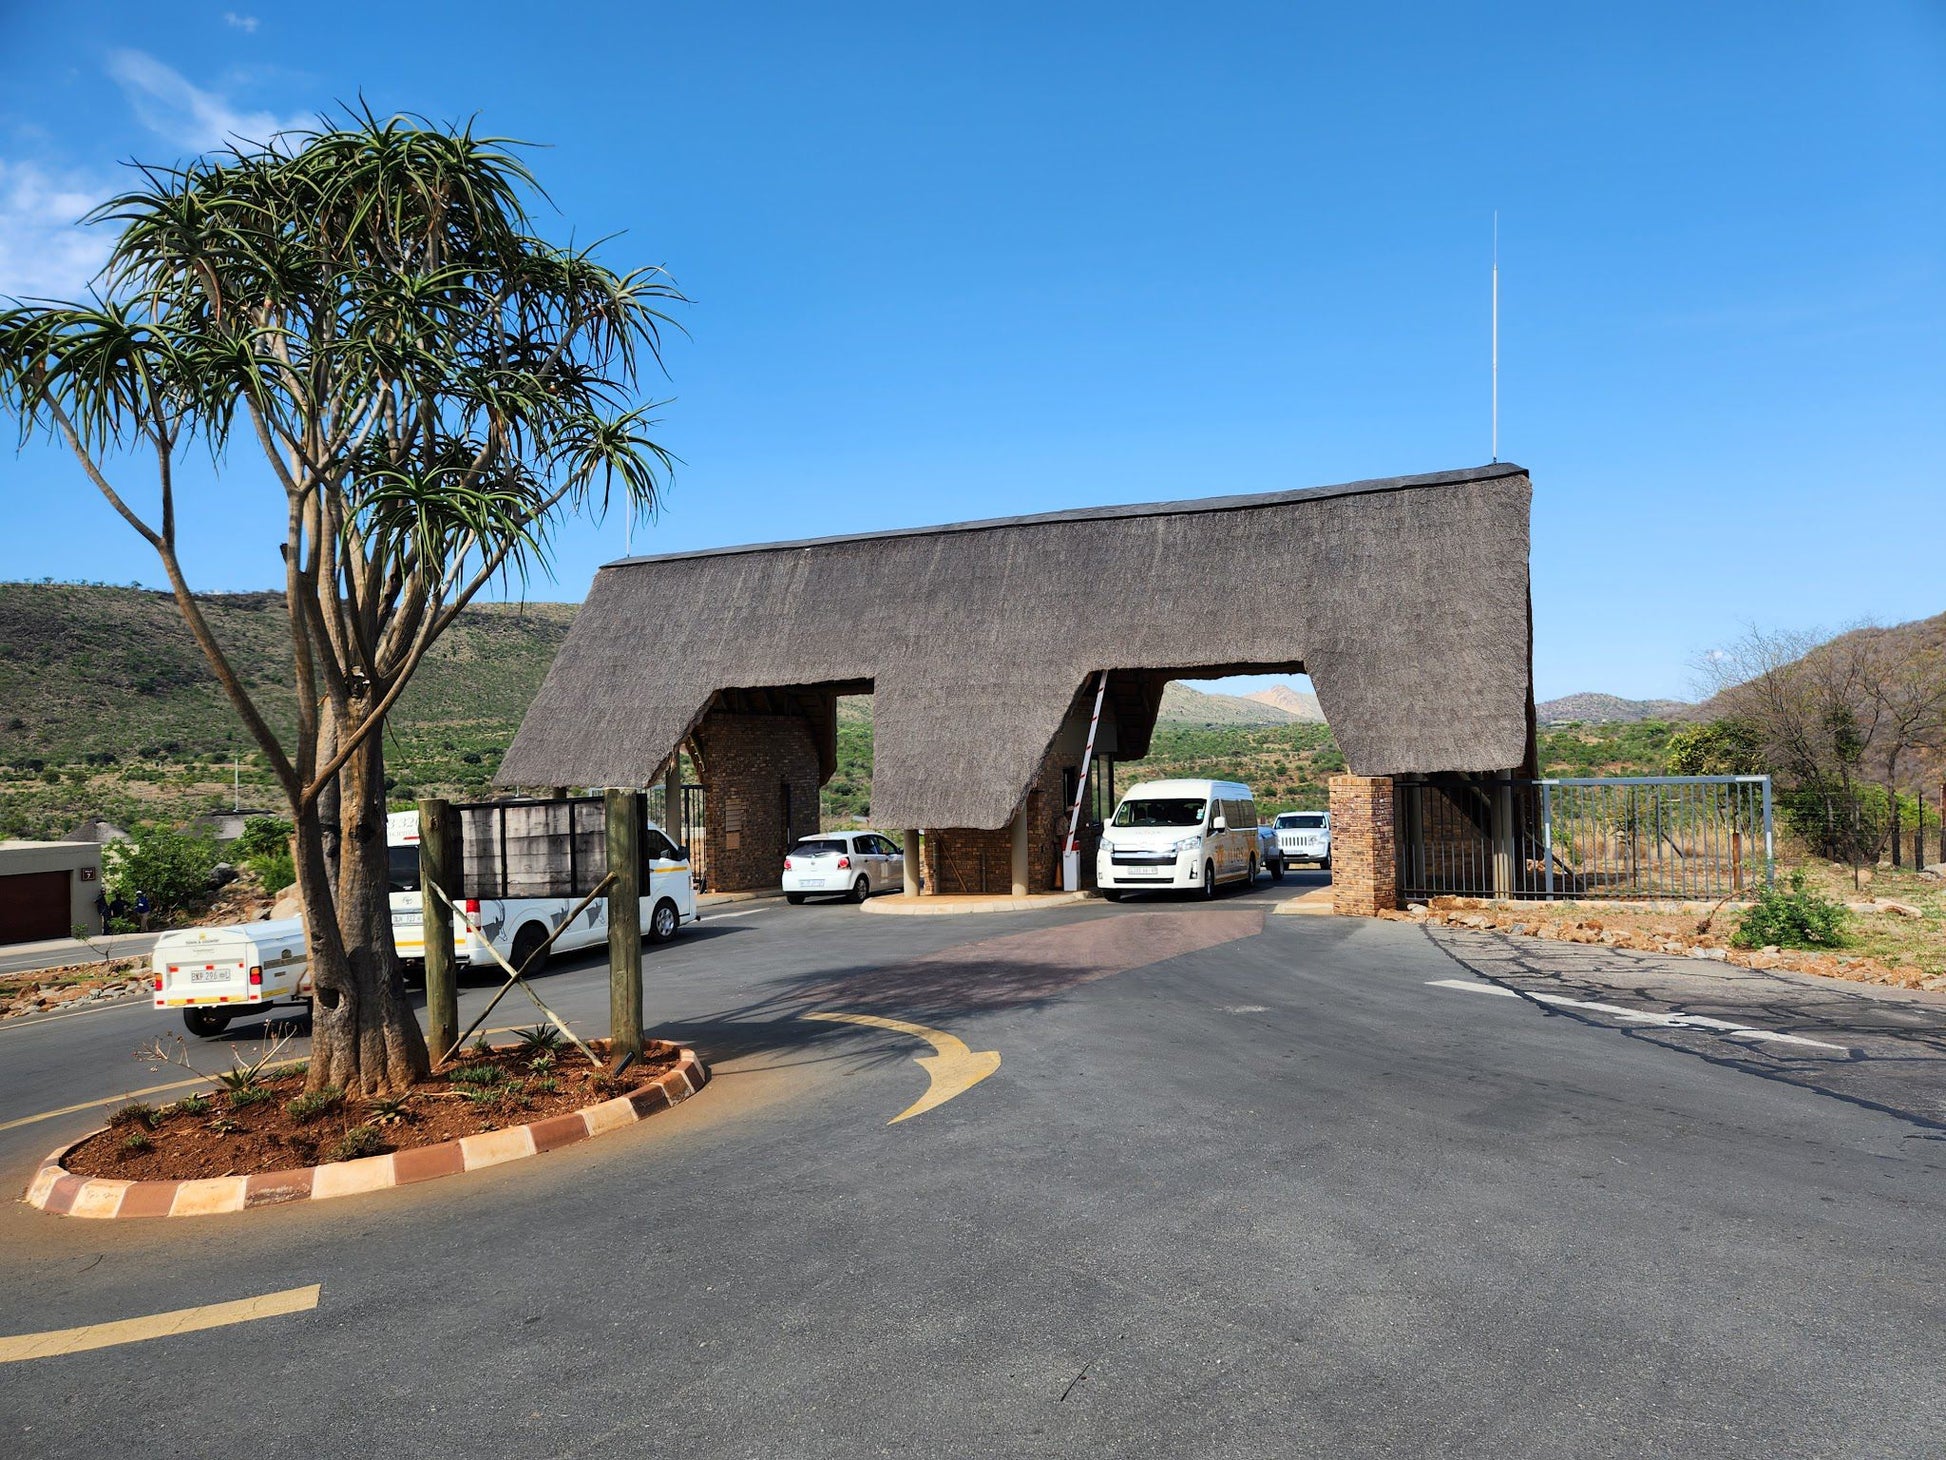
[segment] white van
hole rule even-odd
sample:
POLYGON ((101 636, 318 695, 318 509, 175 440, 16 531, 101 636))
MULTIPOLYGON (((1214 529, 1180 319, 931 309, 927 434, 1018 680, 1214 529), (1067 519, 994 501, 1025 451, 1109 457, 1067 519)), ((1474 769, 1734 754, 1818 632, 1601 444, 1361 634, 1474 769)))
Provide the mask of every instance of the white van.
MULTIPOLYGON (((182 1008, 185 1026, 199 1037, 216 1037, 232 1020, 262 1013, 276 1003, 307 1003, 311 993, 304 925, 300 917, 225 927, 173 930, 160 936, 151 959, 154 1008, 182 1008)), ((579 898, 467 899, 453 915, 455 965, 498 968, 487 942, 518 969, 577 904, 579 898), (479 928, 477 934, 466 927, 467 917, 479 928)), ((687 857, 659 828, 646 827, 642 852, 650 886, 640 900, 644 943, 662 943, 699 916, 687 857)), ((417 810, 388 815, 392 931, 397 956, 408 964, 423 964, 423 907, 418 860, 419 831, 417 810)), ((606 944, 606 901, 604 897, 590 904, 549 949, 549 954, 606 944)), ((545 956, 529 972, 545 967, 545 956)))
POLYGON ((1252 791, 1241 783, 1207 780, 1170 780, 1132 787, 1122 798, 1097 850, 1096 882, 1105 899, 1116 901, 1128 890, 1195 889, 1212 898, 1221 883, 1253 884, 1260 868, 1257 817, 1252 791))

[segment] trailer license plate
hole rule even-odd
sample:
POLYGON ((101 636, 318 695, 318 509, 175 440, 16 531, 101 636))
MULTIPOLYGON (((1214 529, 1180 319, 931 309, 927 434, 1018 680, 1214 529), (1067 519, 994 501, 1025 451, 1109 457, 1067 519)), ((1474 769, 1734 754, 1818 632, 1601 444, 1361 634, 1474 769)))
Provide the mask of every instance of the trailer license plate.
POLYGON ((230 970, 218 969, 208 969, 204 970, 191 970, 190 983, 217 983, 229 981, 232 976, 230 970))

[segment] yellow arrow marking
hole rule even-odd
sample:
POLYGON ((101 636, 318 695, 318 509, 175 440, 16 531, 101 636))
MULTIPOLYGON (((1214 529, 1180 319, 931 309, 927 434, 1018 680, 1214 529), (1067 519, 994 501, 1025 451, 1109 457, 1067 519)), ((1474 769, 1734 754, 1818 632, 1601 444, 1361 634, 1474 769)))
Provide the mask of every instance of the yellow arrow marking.
POLYGON ((0 1338, 0 1363, 10 1363, 108 1347, 316 1309, 322 1285, 314 1284, 252 1298, 177 1310, 149 1316, 59 1330, 0 1338))
POLYGON ((937 1053, 927 1056, 915 1056, 913 1060, 927 1071, 930 1083, 925 1096, 887 1123, 897 1123, 938 1107, 994 1073, 1002 1063, 998 1050, 972 1052, 964 1042, 949 1033, 907 1021, 862 1014, 817 1012, 801 1016, 820 1021, 843 1022, 874 1027, 910 1035, 930 1043, 937 1053))

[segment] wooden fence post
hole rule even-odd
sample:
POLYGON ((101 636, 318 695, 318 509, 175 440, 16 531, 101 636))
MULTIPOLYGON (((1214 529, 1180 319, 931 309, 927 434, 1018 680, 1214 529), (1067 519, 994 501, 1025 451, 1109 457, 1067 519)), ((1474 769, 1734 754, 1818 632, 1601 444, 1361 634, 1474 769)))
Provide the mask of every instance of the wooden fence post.
POLYGON ((422 915, 423 957, 427 1003, 427 1041, 436 1059, 444 1056, 457 1041, 459 1026, 452 909, 444 894, 456 894, 461 872, 456 817, 448 801, 441 799, 419 800, 419 856, 422 915))
POLYGON ((608 890, 608 941, 611 985, 610 1054, 616 1068, 624 1058, 639 1058, 643 1050, 640 899, 643 884, 640 854, 641 832, 646 816, 645 798, 640 792, 610 788, 605 793, 607 869, 617 879, 608 890))

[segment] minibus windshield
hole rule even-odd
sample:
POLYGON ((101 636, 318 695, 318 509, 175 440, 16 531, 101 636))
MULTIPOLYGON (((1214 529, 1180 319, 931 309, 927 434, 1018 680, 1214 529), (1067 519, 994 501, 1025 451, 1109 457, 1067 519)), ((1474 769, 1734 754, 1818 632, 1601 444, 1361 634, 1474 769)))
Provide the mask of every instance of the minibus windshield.
POLYGON ((1204 819, 1207 803, 1201 799, 1177 798, 1128 799, 1117 808, 1112 825, 1118 827, 1185 827, 1200 826, 1204 819))
POLYGON ((388 879, 390 892, 412 892, 420 890, 419 852, 417 846, 388 846, 388 879))

